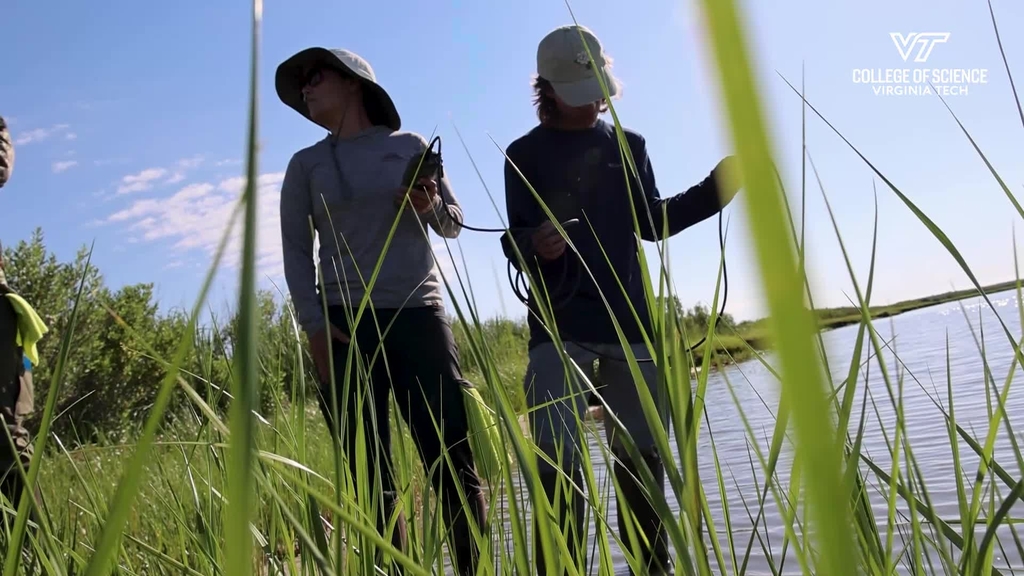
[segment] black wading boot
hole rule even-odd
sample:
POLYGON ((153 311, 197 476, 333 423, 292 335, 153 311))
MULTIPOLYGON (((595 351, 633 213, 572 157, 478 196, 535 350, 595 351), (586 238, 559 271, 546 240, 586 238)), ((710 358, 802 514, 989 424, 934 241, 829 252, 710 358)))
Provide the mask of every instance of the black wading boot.
MULTIPOLYGON (((538 576, 549 576, 537 522, 546 521, 551 528, 553 537, 563 536, 571 556, 562 561, 578 567, 582 573, 586 573, 585 563, 586 557, 585 550, 580 549, 585 536, 584 515, 585 498, 577 489, 583 486, 582 470, 577 468, 572 471, 571 480, 575 486, 569 486, 570 480, 561 473, 542 469, 539 474, 540 480, 548 499, 551 503, 555 518, 539 517, 535 510, 534 517, 534 555, 538 576), (567 499, 572 503, 572 518, 567 512, 567 499)), ((551 557, 561 557, 561 552, 557 549, 551 552, 551 557)), ((562 574, 569 574, 566 570, 562 574)))
MULTIPOLYGON (((648 496, 637 466, 633 465, 629 456, 622 456, 615 461, 614 471, 622 496, 618 508, 618 524, 619 534, 626 548, 639 557, 647 569, 640 573, 646 576, 670 576, 674 574, 668 550, 667 532, 648 496), (647 542, 631 540, 626 521, 632 523, 635 536, 642 536, 647 542), (631 514, 627 518, 624 510, 627 506, 631 514)), ((643 457, 660 488, 664 486, 664 465, 659 456, 650 454, 643 457)))
MULTIPOLYGON (((380 536, 385 536, 392 518, 399 503, 396 496, 388 493, 383 496, 384 505, 378 514, 377 523, 377 529, 380 536)), ((403 553, 407 553, 407 530, 404 512, 399 511, 391 536, 391 545, 403 553)), ((377 550, 374 560, 375 565, 382 568, 387 575, 400 576, 404 574, 404 569, 400 563, 392 559, 385 563, 384 550, 377 550)))

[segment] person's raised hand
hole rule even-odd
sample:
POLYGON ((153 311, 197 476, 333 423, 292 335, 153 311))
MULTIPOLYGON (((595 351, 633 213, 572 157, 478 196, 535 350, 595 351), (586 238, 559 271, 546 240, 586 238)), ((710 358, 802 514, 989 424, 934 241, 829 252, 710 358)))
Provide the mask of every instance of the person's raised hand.
POLYGON ((728 204, 737 193, 742 186, 742 175, 740 171, 739 160, 733 155, 729 155, 724 158, 717 164, 712 173, 716 183, 721 199, 723 205, 728 204))
MULTIPOLYGON (((438 194, 438 185, 436 179, 432 177, 423 177, 418 180, 413 188, 408 191, 409 203, 418 214, 424 215, 428 213, 435 207, 438 194)), ((396 206, 401 206, 407 193, 407 188, 401 188, 395 191, 395 202, 396 206)))
POLYGON ((532 236, 532 241, 533 247, 536 252, 542 259, 550 261, 559 257, 564 253, 566 246, 565 240, 560 234, 552 222, 546 221, 535 230, 532 236))
MULTIPOLYGON (((312 357, 314 364, 322 383, 328 382, 330 378, 330 358, 327 335, 329 329, 332 339, 345 344, 349 343, 350 339, 343 331, 329 321, 327 325, 309 336, 312 357)), ((341 369, 336 366, 335 370, 341 369)))

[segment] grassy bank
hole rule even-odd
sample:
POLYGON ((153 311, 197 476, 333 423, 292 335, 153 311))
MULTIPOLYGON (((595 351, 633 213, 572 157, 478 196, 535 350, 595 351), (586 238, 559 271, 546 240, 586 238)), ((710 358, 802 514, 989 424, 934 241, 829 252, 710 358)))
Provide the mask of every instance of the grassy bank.
MULTIPOLYGON (((52 330, 43 343, 36 381, 36 452, 25 477, 43 490, 42 502, 27 493, 20 502, 6 503, 3 526, 4 576, 27 574, 248 574, 263 573, 370 575, 376 551, 418 576, 441 572, 447 532, 403 426, 395 423, 394 466, 402 505, 410 518, 409 549, 399 552, 372 526, 372 502, 361 489, 371 471, 357 456, 353 474, 344 455, 333 448, 312 399, 309 357, 290 310, 255 288, 256 96, 252 90, 246 154, 248 182, 231 224, 243 228, 241 286, 233 313, 207 328, 196 325, 210 282, 224 255, 222 243, 194 308, 157 316, 150 285, 108 290, 84 251, 75 262, 62 265, 31 241, 14 248, 11 282, 44 310, 52 330)), ((998 337, 1012 347, 1015 360, 1004 374, 990 372, 983 343, 977 351, 986 368, 987 425, 958 425, 950 379, 941 405, 957 492, 956 514, 942 517, 931 500, 928 484, 946 480, 922 475, 903 417, 904 375, 889 370, 900 354, 886 347, 872 323, 873 256, 866 282, 848 268, 862 322, 848 354, 851 368, 844 378, 833 377, 817 337, 821 322, 809 293, 796 227, 779 181, 737 8, 731 0, 702 0, 703 26, 727 113, 726 128, 741 160, 744 188, 739 200, 757 217, 748 222, 771 322, 761 326, 777 357, 765 376, 779 392, 772 431, 751 425, 730 380, 749 452, 740 464, 755 472, 754 486, 732 484, 731 467, 702 426, 709 371, 690 377, 690 366, 710 366, 713 356, 687 354, 679 334, 697 335, 677 306, 659 306, 649 352, 677 361, 656 365, 672 417, 670 427, 661 425, 652 396, 640 392, 658 451, 668 455, 663 493, 645 464, 638 474, 674 549, 677 574, 749 574, 754 555, 774 574, 999 574, 1018 568, 1000 560, 1024 549, 1009 513, 1024 493, 1024 461, 995 457, 995 440, 1001 431, 1016 442, 1015 425, 1004 416, 1015 370, 1024 355, 1004 320, 998 337), (870 455, 863 448, 866 419, 885 421, 884 450, 870 455), (776 511, 779 525, 767 526, 767 511, 776 511), (861 375, 871 367, 871 391, 861 375), (672 510, 666 492, 681 508, 672 510), (730 508, 740 497, 744 510, 730 508)), ((460 304, 455 313, 464 363, 498 422, 499 446, 511 462, 488 480, 489 519, 473 539, 483 552, 479 574, 533 574, 535 534, 551 564, 566 559, 568 547, 539 484, 538 459, 545 457, 520 425, 523 324, 478 321, 460 304), (527 512, 546 521, 531 524, 527 512)), ((582 484, 564 482, 563 489, 585 492, 584 514, 596 527, 580 546, 610 575, 613 543, 623 550, 626 564, 641 573, 635 540, 620 536, 604 502, 595 497, 606 480, 620 493, 619 478, 599 479, 598 471, 625 457, 643 461, 640 449, 628 436, 615 454, 593 437, 583 456, 582 484)), ((959 262, 978 290, 985 292, 950 240, 900 189, 877 174, 959 262)), ((647 301, 674 302, 662 269, 644 272, 647 301)), ((260 9, 254 6, 252 87, 257 85, 260 9)), ((718 323, 715 300, 704 333, 729 335, 718 323)), ((446 277, 450 290, 465 294, 455 279, 446 277)), ((568 565, 568 574, 582 574, 582 566, 568 565)), ((589 392, 589 382, 579 379, 579 392, 589 392)))
MULTIPOLYGON (((773 345, 766 319, 747 320, 726 329, 713 342, 716 363, 727 364, 751 359, 757 351, 770 350, 773 345)), ((975 288, 946 292, 918 298, 904 300, 888 305, 869 306, 867 316, 874 321, 929 307, 977 297, 987 294, 994 294, 1014 290, 1017 286, 1017 281, 1012 280, 1004 282, 982 286, 980 290, 975 288)), ((864 319, 860 309, 853 307, 814 308, 813 313, 819 330, 835 329, 860 323, 864 319)), ((695 351, 699 363, 706 349, 703 345, 695 351)))
MULTIPOLYGON (((1017 280, 1010 280, 1005 282, 983 286, 980 291, 976 288, 941 293, 919 298, 904 300, 890 305, 870 307, 869 312, 872 319, 881 319, 932 306, 978 297, 984 294, 993 294, 1017 289, 1017 280)), ((860 311, 853 307, 826 308, 818 311, 819 325, 822 329, 836 328, 860 322, 861 318, 860 311)))

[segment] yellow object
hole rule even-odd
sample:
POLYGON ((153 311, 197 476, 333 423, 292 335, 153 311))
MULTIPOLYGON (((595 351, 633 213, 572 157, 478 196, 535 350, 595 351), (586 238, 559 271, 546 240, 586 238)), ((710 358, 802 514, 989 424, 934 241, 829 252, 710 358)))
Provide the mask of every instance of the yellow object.
POLYGON ((474 387, 463 388, 465 395, 466 410, 469 421, 470 442, 480 476, 489 484, 500 483, 503 471, 512 467, 511 457, 502 444, 498 420, 486 404, 479 391, 474 387))
POLYGON ((7 297, 11 302, 18 316, 17 344, 22 347, 25 354, 33 365, 38 365, 38 353, 36 344, 48 330, 45 324, 31 305, 20 296, 14 293, 8 293, 7 297))

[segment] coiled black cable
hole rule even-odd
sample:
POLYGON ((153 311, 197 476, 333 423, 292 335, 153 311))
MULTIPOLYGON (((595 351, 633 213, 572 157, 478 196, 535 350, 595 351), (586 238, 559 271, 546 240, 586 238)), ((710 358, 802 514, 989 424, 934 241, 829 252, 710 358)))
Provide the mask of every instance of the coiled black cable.
MULTIPOLYGON (((513 276, 513 266, 511 260, 507 264, 508 278, 514 294, 518 300, 528 307, 530 292, 522 270, 517 270, 513 276), (520 283, 524 287, 520 292, 520 283)), ((719 319, 724 317, 728 294, 728 278, 727 267, 724 257, 724 246, 723 213, 719 210, 718 221, 720 248, 723 255, 722 267, 723 271, 723 295, 720 310, 718 314, 719 319)), ((552 304, 553 309, 559 309, 574 298, 580 283, 582 264, 577 260, 576 286, 562 299, 558 305, 552 304)), ((571 335, 567 334, 575 345, 598 356, 612 360, 627 362, 626 357, 613 357, 588 347, 581 343, 571 335)), ((706 334, 696 343, 686 348, 686 352, 691 352, 705 342, 707 338, 706 334)), ((564 283, 568 270, 568 259, 563 255, 564 268, 562 282, 564 283)), ((637 362, 654 362, 654 358, 636 358, 637 362)))

